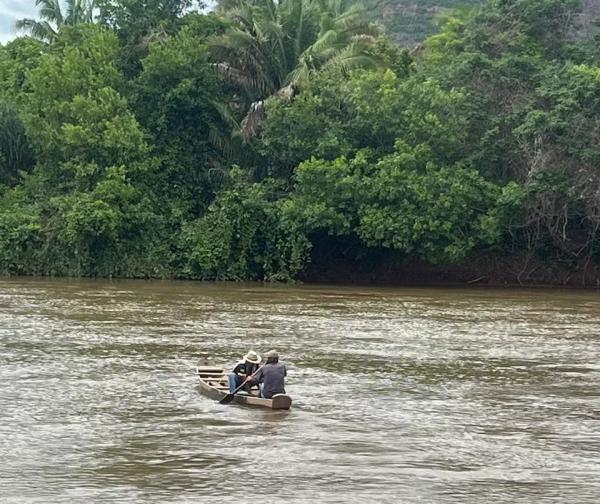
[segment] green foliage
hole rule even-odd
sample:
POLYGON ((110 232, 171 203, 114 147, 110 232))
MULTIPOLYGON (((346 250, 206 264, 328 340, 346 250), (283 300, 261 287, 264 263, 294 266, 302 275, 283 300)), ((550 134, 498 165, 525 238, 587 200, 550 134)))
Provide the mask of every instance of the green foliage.
POLYGON ((217 75, 209 62, 206 42, 207 36, 223 30, 223 24, 211 16, 193 16, 188 19, 185 27, 175 36, 162 43, 151 44, 148 56, 143 60, 143 71, 135 81, 132 102, 138 119, 151 136, 155 150, 161 161, 162 191, 186 203, 196 217, 205 210, 224 176, 223 163, 234 147, 230 138, 231 126, 231 114, 223 104, 225 98, 217 75))
MULTIPOLYGON (((585 265, 600 258, 600 76, 596 34, 589 23, 579 31, 579 3, 574 0, 490 0, 484 8, 444 14, 438 31, 412 53, 397 46, 366 18, 364 10, 338 0, 222 0, 215 14, 200 15, 189 0, 101 0, 94 25, 89 2, 69 2, 67 12, 43 1, 42 24, 48 44, 26 36, 0 47, 0 274, 84 275, 242 280, 293 280, 303 274, 312 259, 326 269, 339 248, 366 265, 399 258, 440 263, 464 262, 480 253, 513 254, 559 264, 585 265)), ((426 23, 416 31, 429 31, 430 9, 443 4, 422 2, 416 6, 401 5, 426 23)), ((395 24, 401 11, 387 11, 386 22, 395 24)))
POLYGON ((585 65, 566 65, 559 68, 552 66, 546 71, 537 90, 540 102, 528 112, 520 126, 516 129, 516 133, 530 142, 535 142, 554 143, 563 153, 571 158, 573 163, 591 165, 595 167, 600 166, 600 150, 598 146, 600 126, 600 67, 585 65))
POLYGON ((93 185, 105 167, 125 164, 131 166, 145 158, 148 152, 143 133, 129 108, 126 100, 117 90, 125 85, 116 65, 118 46, 116 38, 110 31, 94 26, 84 26, 66 30, 57 40, 54 51, 42 60, 38 67, 30 72, 27 99, 23 107, 25 120, 35 150, 40 162, 52 166, 59 176, 63 171, 69 176, 76 174, 80 182, 86 179, 93 185), (77 46, 61 43, 63 37, 70 38, 76 33, 81 40, 77 46))
POLYGON ((161 30, 170 31, 176 30, 177 21, 193 4, 194 0, 97 0, 96 3, 100 11, 99 18, 102 23, 117 29, 129 40, 138 40, 142 37, 150 34, 153 30, 157 32, 161 30))
POLYGON ((34 39, 28 37, 24 37, 13 40, 5 46, 0 46, 0 100, 5 100, 11 103, 15 103, 25 84, 28 71, 36 67, 41 57, 46 51, 44 44, 34 39))
POLYGON ((501 236, 493 212, 500 189, 485 180, 474 171, 457 166, 439 167, 432 159, 431 149, 424 145, 413 148, 399 142, 396 152, 373 164, 361 154, 352 160, 340 158, 332 162, 314 161, 302 164, 298 171, 297 180, 298 187, 289 210, 298 221, 304 223, 306 234, 321 230, 338 235, 355 235, 366 245, 393 249, 405 254, 414 254, 432 262, 461 260, 476 247, 493 243, 501 236))
POLYGON ((371 50, 381 29, 365 19, 363 8, 356 4, 348 6, 340 0, 329 0, 317 2, 306 0, 290 0, 279 2, 272 0, 262 0, 252 1, 238 0, 221 4, 223 14, 231 23, 231 27, 211 44, 212 51, 221 75, 235 86, 242 95, 244 107, 247 111, 243 120, 241 133, 247 141, 256 134, 264 112, 264 100, 275 95, 289 99, 320 69, 335 68, 346 71, 358 68, 373 68, 378 66, 378 61, 371 50))
POLYGON ((272 174, 289 174, 296 165, 312 156, 329 160, 367 148, 381 154, 390 153, 398 138, 412 146, 427 143, 441 160, 452 162, 460 158, 463 146, 467 119, 459 112, 465 100, 463 94, 456 90, 444 91, 436 80, 417 75, 400 78, 390 69, 378 72, 360 71, 345 79, 337 72, 326 72, 314 81, 308 89, 290 102, 285 100, 271 100, 267 107, 267 116, 262 126, 258 144, 259 151, 272 163, 272 174))
MULTIPOLYGON (((36 225, 37 242, 45 254, 31 256, 33 272, 86 275, 147 274, 148 263, 141 272, 139 266, 144 249, 159 241, 162 219, 157 216, 155 198, 145 185, 145 178, 157 169, 143 132, 130 109, 127 101, 118 90, 124 87, 123 78, 116 65, 118 45, 115 35, 108 30, 95 26, 64 27, 50 51, 29 74, 22 110, 38 161, 35 172, 23 185, 25 197, 42 198, 36 225)), ((17 225, 17 231, 30 228, 8 218, 9 208, 3 218, 17 225)), ((4 268, 10 271, 16 266, 9 266, 4 268)), ((155 270, 162 268, 153 264, 155 270)))
POLYGON ((34 265, 38 262, 42 243, 41 234, 42 229, 39 206, 25 195, 24 191, 20 188, 7 191, 3 195, 0 187, 0 273, 27 274, 38 273, 34 265))
POLYGON ((69 250, 70 269, 81 275, 121 275, 125 273, 133 276, 146 275, 161 269, 157 264, 146 264, 148 249, 155 247, 160 236, 157 232, 162 225, 162 219, 156 215, 155 205, 145 192, 129 182, 124 169, 111 168, 103 179, 91 191, 71 193, 51 198, 50 203, 51 208, 49 228, 53 227, 58 230, 56 239, 60 244, 59 248, 69 250))
POLYGON ((186 275, 194 278, 228 280, 257 279, 266 280, 291 280, 304 268, 310 246, 307 239, 292 222, 284 218, 281 208, 282 202, 275 199, 279 188, 268 180, 260 184, 248 182, 240 173, 234 172, 232 185, 223 190, 203 218, 189 223, 182 228, 181 242, 186 264, 184 271, 186 275))
POLYGON ((438 158, 450 160, 457 158, 457 151, 461 148, 465 119, 458 112, 463 102, 463 95, 456 90, 444 91, 435 80, 417 76, 401 81, 395 74, 388 70, 382 76, 372 73, 365 73, 359 78, 349 92, 350 103, 354 113, 350 127, 357 130, 357 139, 364 142, 363 147, 380 147, 386 150, 399 138, 413 147, 426 142, 438 158))
POLYGON ((575 0, 501 0, 488 2, 485 9, 460 13, 445 20, 440 33, 425 41, 424 65, 427 72, 435 73, 445 86, 461 86, 467 95, 466 106, 470 120, 466 150, 480 170, 489 177, 504 181, 514 178, 524 179, 528 170, 526 157, 522 153, 522 143, 515 134, 532 105, 543 98, 536 93, 544 78, 559 67, 554 61, 570 54, 571 35, 576 30, 580 3, 575 0))
POLYGON ((96 0, 99 11, 98 22, 111 28, 118 34, 121 47, 119 61, 119 66, 128 78, 136 77, 142 69, 141 60, 147 56, 149 47, 153 43, 164 41, 177 32, 184 22, 184 14, 189 11, 194 4, 194 0, 96 0))
POLYGON ((297 165, 304 160, 314 157, 326 159, 332 159, 350 152, 353 146, 345 131, 345 113, 341 110, 331 109, 327 96, 306 92, 298 96, 292 103, 281 100, 271 100, 267 107, 267 117, 261 127, 261 132, 258 142, 258 151, 270 162, 270 175, 289 176, 297 165))
POLYGON ((34 163, 33 154, 25 128, 16 111, 11 107, 0 101, 0 184, 11 184, 17 181, 21 171, 30 171, 34 163))

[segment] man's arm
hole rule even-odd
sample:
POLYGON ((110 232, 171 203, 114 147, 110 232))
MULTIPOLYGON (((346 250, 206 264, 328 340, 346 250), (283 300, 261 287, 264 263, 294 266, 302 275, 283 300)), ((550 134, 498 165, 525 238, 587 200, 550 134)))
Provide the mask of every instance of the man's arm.
POLYGON ((263 368, 260 368, 253 377, 248 380, 252 383, 261 383, 263 380, 263 375, 264 373, 263 368))

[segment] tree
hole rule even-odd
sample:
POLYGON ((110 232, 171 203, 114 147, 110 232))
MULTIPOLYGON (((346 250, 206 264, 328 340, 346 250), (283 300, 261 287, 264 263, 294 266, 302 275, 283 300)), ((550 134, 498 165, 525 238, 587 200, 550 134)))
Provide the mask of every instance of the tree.
POLYGON ((600 228, 600 87, 600 66, 568 65, 550 66, 544 73, 537 91, 538 99, 532 106, 514 133, 520 142, 522 155, 528 168, 524 186, 527 196, 522 203, 527 210, 524 228, 527 235, 527 242, 536 246, 537 242, 549 241, 556 250, 575 258, 592 252, 592 245, 598 236, 600 228))
POLYGON ((476 171, 467 169, 459 165, 445 166, 437 164, 426 144, 413 148, 399 142, 395 153, 374 161, 361 154, 351 159, 339 158, 331 162, 312 160, 301 165, 297 172, 295 190, 284 209, 288 220, 295 222, 302 232, 313 239, 320 231, 333 236, 357 238, 362 248, 373 247, 393 250, 404 255, 420 257, 431 262, 460 261, 476 248, 494 243, 500 235, 494 212, 500 191, 497 186, 483 179, 476 171))
POLYGON ((466 95, 465 110, 470 119, 466 129, 467 137, 463 150, 486 176, 501 181, 515 179, 526 180, 528 167, 514 132, 522 122, 532 102, 537 100, 536 93, 547 66, 553 61, 561 61, 569 57, 572 36, 576 32, 580 9, 580 0, 492 0, 480 8, 469 11, 458 12, 444 20, 441 31, 425 41, 422 62, 424 72, 436 77, 445 87, 461 87, 466 95))
POLYGON ((247 139, 253 137, 264 114, 265 100, 272 96, 278 96, 290 99, 309 79, 314 72, 327 67, 338 67, 346 70, 362 67, 375 67, 378 61, 368 52, 380 31, 379 27, 365 20, 363 9, 356 4, 346 9, 342 0, 323 0, 316 2, 305 0, 251 0, 240 0, 227 3, 222 12, 233 26, 212 44, 212 51, 219 70, 224 77, 235 85, 243 95, 246 113, 242 123, 242 134, 247 139))
POLYGON ((4 183, 9 184, 14 183, 18 178, 20 171, 29 171, 33 167, 34 161, 33 155, 29 140, 23 124, 15 110, 7 104, 0 101, 0 184, 4 183))
POLYGON ((533 257, 574 264, 588 261, 599 243, 600 217, 599 145, 600 77, 592 32, 578 33, 581 5, 578 0, 493 0, 482 9, 447 19, 441 32, 426 41, 423 61, 425 70, 438 76, 443 85, 461 87, 466 96, 465 106, 469 121, 464 149, 467 159, 488 178, 509 183, 504 189, 499 211, 507 237, 507 249, 524 251, 521 275, 526 275, 533 257), (573 65, 573 58, 581 64, 573 65))
POLYGON ((16 26, 17 30, 25 31, 31 34, 35 38, 48 42, 52 42, 55 40, 63 26, 70 26, 82 23, 93 23, 96 6, 95 0, 65 0, 66 8, 64 12, 61 8, 59 0, 36 0, 36 4, 39 8, 39 12, 41 21, 26 18, 17 21, 16 26))
POLYGON ((261 183, 253 183, 247 179, 247 172, 234 168, 228 183, 219 194, 204 217, 184 224, 180 238, 180 244, 184 261, 184 272, 188 277, 204 279, 237 280, 249 279, 258 280, 278 280, 283 281, 293 279, 305 266, 310 248, 310 244, 300 227, 292 220, 288 219, 282 207, 288 202, 280 197, 282 185, 272 180, 266 180, 261 183))
POLYGON ((97 0, 99 12, 98 19, 100 23, 105 25, 116 31, 120 39, 121 51, 119 65, 129 79, 138 75, 142 69, 141 60, 147 56, 150 45, 154 42, 164 41, 170 36, 175 35, 183 23, 183 19, 195 3, 204 4, 193 0, 97 0))
POLYGON ((154 248, 151 244, 157 239, 162 229, 156 211, 156 200, 146 181, 152 178, 156 165, 143 131, 120 91, 124 86, 124 78, 117 68, 118 42, 116 35, 104 27, 93 25, 81 25, 62 29, 51 52, 30 72, 23 115, 39 162, 29 180, 32 198, 41 198, 43 228, 41 242, 46 249, 45 258, 63 273, 110 275, 128 269, 132 272, 157 268, 157 262, 149 266, 144 259, 154 248))
POLYGON ((133 84, 131 101, 141 125, 149 132, 156 153, 161 163, 160 177, 163 194, 177 201, 181 212, 186 205, 195 216, 203 213, 223 178, 225 161, 231 150, 230 135, 232 127, 220 79, 212 67, 208 57, 207 40, 212 33, 223 31, 224 23, 214 16, 193 15, 186 18, 186 24, 177 34, 160 43, 150 44, 148 56, 142 60, 143 70, 133 84))
MULTIPOLYGON (((99 19, 102 23, 118 30, 123 37, 128 40, 139 40, 143 37, 151 36, 151 32, 155 29, 155 36, 161 31, 172 32, 173 25, 187 11, 193 6, 196 0, 96 0, 99 10, 99 19)), ((202 6, 202 2, 198 3, 202 6)))
POLYGON ((116 36, 107 29, 90 25, 64 28, 55 45, 55 50, 40 61, 39 65, 29 73, 26 99, 23 106, 23 116, 40 162, 55 166, 61 163, 69 163, 75 160, 86 163, 91 162, 103 165, 122 163, 130 150, 135 151, 145 144, 137 123, 128 109, 128 103, 118 91, 124 87, 124 80, 116 65, 118 54, 118 42, 116 36), (130 136, 124 132, 135 122, 135 138, 129 148, 123 146, 130 136), (107 134, 110 127, 116 128, 115 133, 107 134))
POLYGON ((37 66, 41 57, 46 53, 47 48, 43 42, 34 39, 30 37, 19 37, 4 46, 0 46, 0 98, 14 104, 18 101, 26 84, 28 72, 37 66))
POLYGON ((313 157, 329 160, 345 155, 352 156, 364 148, 378 156, 393 152, 396 141, 400 140, 412 146, 427 144, 440 162, 450 163, 462 160, 467 116, 461 111, 465 104, 464 95, 456 89, 444 90, 437 80, 418 74, 400 77, 389 69, 380 71, 357 70, 346 76, 340 71, 321 71, 302 92, 291 101, 272 99, 267 106, 267 113, 256 142, 258 150, 264 155, 273 175, 289 176, 298 164, 313 157))

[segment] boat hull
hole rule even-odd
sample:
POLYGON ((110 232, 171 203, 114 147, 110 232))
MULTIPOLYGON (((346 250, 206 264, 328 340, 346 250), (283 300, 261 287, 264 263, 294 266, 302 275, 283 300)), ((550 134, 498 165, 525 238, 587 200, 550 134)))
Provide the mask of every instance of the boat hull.
MULTIPOLYGON (((229 392, 227 377, 229 372, 222 368, 211 366, 197 366, 197 374, 199 379, 197 387, 198 391, 209 398, 219 401, 225 397, 229 392)), ((285 394, 277 394, 270 399, 265 399, 258 396, 244 392, 241 392, 234 395, 234 402, 245 405, 260 407, 271 409, 279 409, 286 410, 290 408, 292 402, 291 397, 285 394)))

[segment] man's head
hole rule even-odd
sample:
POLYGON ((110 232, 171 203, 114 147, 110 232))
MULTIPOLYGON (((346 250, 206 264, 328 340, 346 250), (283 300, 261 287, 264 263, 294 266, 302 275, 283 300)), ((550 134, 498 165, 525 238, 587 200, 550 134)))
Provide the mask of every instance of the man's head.
POLYGON ((259 364, 262 360, 260 355, 255 352, 251 350, 244 356, 244 361, 254 364, 259 364))
POLYGON ((267 362, 268 363, 277 363, 279 359, 279 355, 277 351, 273 350, 271 350, 266 354, 267 362))

